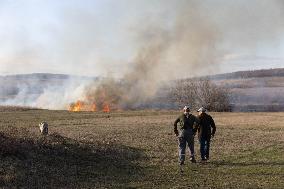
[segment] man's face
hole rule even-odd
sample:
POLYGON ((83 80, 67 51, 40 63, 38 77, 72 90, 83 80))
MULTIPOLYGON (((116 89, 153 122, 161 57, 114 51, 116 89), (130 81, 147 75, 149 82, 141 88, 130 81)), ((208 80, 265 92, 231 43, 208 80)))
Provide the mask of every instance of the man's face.
POLYGON ((202 111, 199 111, 198 114, 201 115, 202 113, 202 111))
POLYGON ((185 111, 184 109, 184 114, 188 115, 190 112, 189 108, 188 110, 187 108, 185 111))

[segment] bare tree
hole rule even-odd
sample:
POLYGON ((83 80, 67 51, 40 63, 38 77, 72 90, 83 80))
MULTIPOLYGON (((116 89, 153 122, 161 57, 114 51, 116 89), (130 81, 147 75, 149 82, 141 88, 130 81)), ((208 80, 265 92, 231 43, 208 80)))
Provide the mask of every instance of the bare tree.
POLYGON ((197 90, 196 83, 191 80, 183 81, 185 80, 178 80, 177 82, 176 80, 171 88, 170 93, 171 100, 176 103, 179 107, 186 105, 190 105, 191 107, 195 106, 196 102, 196 96, 197 90))
POLYGON ((207 78, 197 81, 198 92, 198 95, 196 96, 198 103, 199 106, 203 106, 207 108, 208 110, 212 111, 230 111, 229 92, 229 90, 223 87, 219 86, 218 86, 212 82, 207 78))
POLYGON ((212 82, 207 78, 203 79, 195 80, 197 79, 185 80, 180 80, 175 82, 171 89, 171 93, 170 95, 172 99, 178 106, 189 105, 193 108, 201 107, 202 106, 206 108, 210 111, 230 111, 229 93, 229 89, 218 86, 212 82))

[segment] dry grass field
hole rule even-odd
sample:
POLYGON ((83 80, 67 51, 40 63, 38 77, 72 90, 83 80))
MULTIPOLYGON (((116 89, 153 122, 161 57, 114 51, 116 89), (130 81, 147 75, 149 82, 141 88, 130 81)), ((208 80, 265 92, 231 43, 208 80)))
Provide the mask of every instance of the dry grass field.
POLYGON ((199 163, 199 145, 196 139, 197 164, 191 164, 187 159, 184 173, 180 174, 177 159, 177 141, 172 131, 172 123, 179 113, 175 111, 132 111, 105 113, 37 110, 25 110, 0 111, 0 188, 149 188, 262 188, 284 188, 284 113, 211 113, 217 124, 217 133, 212 142, 211 158, 210 162, 203 164, 199 163), (41 121, 48 121, 50 134, 46 137, 40 136, 38 126, 41 121))

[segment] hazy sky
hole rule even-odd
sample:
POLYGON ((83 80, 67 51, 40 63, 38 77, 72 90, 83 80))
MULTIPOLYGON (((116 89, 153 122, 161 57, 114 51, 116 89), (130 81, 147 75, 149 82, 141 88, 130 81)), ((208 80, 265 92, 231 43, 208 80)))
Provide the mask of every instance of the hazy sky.
MULTIPOLYGON (((214 58, 218 60, 218 68, 212 69, 213 73, 228 72, 240 70, 284 67, 284 1, 278 0, 242 0, 238 1, 232 0, 188 0, 189 6, 197 4, 198 10, 193 15, 189 14, 191 10, 181 5, 188 5, 185 0, 63 0, 0 0, 0 75, 41 72, 60 73, 94 76, 112 74, 119 76, 130 66, 141 44, 137 39, 137 33, 149 33, 147 24, 162 28, 171 34, 178 18, 187 19, 187 16, 197 17, 202 24, 197 27, 208 32, 214 31, 214 42, 209 43, 219 53, 214 53, 214 58)), ((171 58, 171 62, 175 62, 175 58, 171 58)), ((206 56, 202 59, 210 58, 206 56)))

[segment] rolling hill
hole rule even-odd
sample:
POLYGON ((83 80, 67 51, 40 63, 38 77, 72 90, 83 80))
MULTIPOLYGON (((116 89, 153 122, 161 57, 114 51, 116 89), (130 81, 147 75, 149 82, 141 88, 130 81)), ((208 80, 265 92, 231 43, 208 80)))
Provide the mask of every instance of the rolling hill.
MULTIPOLYGON (((208 76, 209 79, 219 86, 222 86, 230 90, 230 102, 233 108, 232 111, 284 111, 284 68, 278 68, 276 69, 246 71, 242 71, 208 76)), ((48 90, 49 91, 57 91, 62 89, 68 87, 70 83, 78 85, 81 83, 99 80, 98 78, 75 76, 60 74, 38 73, 33 74, 13 75, 4 76, 0 76, 0 105, 33 106, 33 101, 39 97, 48 90)), ((158 95, 149 102, 147 102, 139 107, 143 108, 149 108, 153 109, 158 108, 175 109, 176 107, 166 99, 167 88, 164 87, 158 95)))

